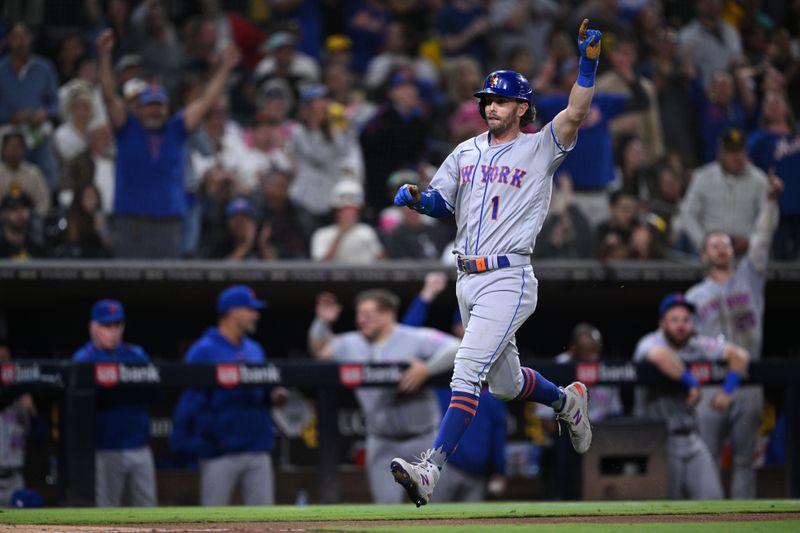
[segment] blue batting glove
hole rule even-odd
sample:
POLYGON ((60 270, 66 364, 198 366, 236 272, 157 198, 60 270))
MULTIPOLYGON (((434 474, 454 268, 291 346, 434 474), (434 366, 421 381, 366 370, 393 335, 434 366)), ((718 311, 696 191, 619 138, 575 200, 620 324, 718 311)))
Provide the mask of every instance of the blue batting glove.
POLYGON ((602 34, 599 30, 588 29, 589 19, 584 19, 579 30, 578 45, 581 57, 594 61, 598 59, 600 54, 600 42, 602 38, 602 34))
POLYGON ((394 198, 393 203, 398 206, 412 206, 420 202, 420 194, 418 186, 409 184, 403 184, 398 190, 394 198))

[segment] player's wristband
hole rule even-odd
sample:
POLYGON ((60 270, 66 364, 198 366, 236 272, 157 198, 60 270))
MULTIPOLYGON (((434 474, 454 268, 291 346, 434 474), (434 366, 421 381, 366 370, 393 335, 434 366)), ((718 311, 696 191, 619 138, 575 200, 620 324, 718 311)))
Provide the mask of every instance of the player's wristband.
POLYGON ((742 378, 741 374, 737 372, 733 371, 728 371, 725 377, 723 384, 723 391, 728 394, 731 394, 739 385, 742 378))
POLYGON ((411 208, 419 212, 435 218, 442 218, 451 214, 447 207, 447 204, 438 191, 434 189, 434 190, 425 191, 420 193, 420 201, 415 204, 408 206, 411 208))
POLYGON ((680 378, 680 382, 684 384, 688 389, 699 387, 699 383, 690 371, 689 369, 685 369, 683 373, 680 378))
POLYGON ((579 71, 576 83, 581 86, 587 88, 594 87, 597 68, 599 63, 599 59, 594 59, 594 60, 581 56, 579 63, 579 71))

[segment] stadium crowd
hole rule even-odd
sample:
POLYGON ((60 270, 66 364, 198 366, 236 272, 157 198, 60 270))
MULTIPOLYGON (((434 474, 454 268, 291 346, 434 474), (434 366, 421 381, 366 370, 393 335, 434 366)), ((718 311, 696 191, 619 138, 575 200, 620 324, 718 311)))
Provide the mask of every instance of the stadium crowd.
POLYGON ((553 204, 533 256, 543 258, 690 259, 698 257, 705 232, 720 229, 731 235, 737 255, 743 254, 767 193, 769 174, 784 180, 773 259, 797 260, 800 234, 800 141, 795 125, 800 97, 800 8, 789 2, 719 0, 677 1, 643 0, 369 0, 325 1, 301 0, 75 0, 56 3, 41 1, 6 1, 0 9, 0 258, 192 258, 246 260, 306 259, 363 263, 382 259, 448 257, 455 226, 391 206, 392 193, 402 182, 426 185, 440 162, 458 142, 485 130, 473 93, 491 69, 508 68, 524 73, 533 84, 537 116, 529 131, 540 129, 563 107, 578 70, 572 35, 584 17, 605 34, 595 99, 575 150, 559 168, 553 204))

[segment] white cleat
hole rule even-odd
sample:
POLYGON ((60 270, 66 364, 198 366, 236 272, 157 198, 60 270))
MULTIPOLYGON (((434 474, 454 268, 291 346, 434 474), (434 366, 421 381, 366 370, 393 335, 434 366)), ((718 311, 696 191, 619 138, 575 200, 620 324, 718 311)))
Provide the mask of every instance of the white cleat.
POLYGON ((582 383, 576 381, 563 389, 566 395, 566 399, 564 407, 560 412, 556 413, 556 417, 557 421, 565 421, 567 425, 573 447, 577 453, 582 454, 589 450, 592 439, 592 430, 588 414, 588 401, 589 397, 587 387, 582 383))
POLYGON ((439 468, 427 459, 432 455, 432 450, 428 450, 421 455, 418 462, 410 463, 400 458, 394 458, 391 462, 391 472, 396 482, 400 484, 406 491, 411 501, 419 507, 428 503, 432 495, 433 490, 439 478, 440 474, 439 468))

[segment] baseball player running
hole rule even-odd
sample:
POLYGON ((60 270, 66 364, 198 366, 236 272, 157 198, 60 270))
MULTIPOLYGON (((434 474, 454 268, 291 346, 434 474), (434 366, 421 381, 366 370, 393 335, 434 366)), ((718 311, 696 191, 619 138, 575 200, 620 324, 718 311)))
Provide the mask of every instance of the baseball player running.
MULTIPOLYGON (((768 258, 772 239, 779 217, 777 200, 783 189, 783 182, 771 172, 765 201, 760 211, 750 238, 746 256, 736 266, 731 238, 723 232, 715 231, 708 233, 704 241, 703 260, 709 269, 707 277, 686 291, 686 298, 698 309, 695 322, 698 333, 709 336, 722 335, 747 349, 752 359, 760 360, 763 337, 764 291, 768 258)), ((754 461, 763 404, 763 389, 757 385, 747 385, 736 390, 727 406, 715 405, 711 400, 723 389, 718 386, 704 387, 698 409, 701 434, 719 466, 724 438, 730 437, 732 466, 730 496, 735 499, 755 498, 756 494, 756 475, 754 461)), ((742 378, 733 374, 731 383, 722 386, 728 388, 742 378)))
POLYGON ((438 170, 426 192, 408 184, 401 186, 393 201, 438 219, 455 213, 457 225, 455 251, 459 271, 456 292, 466 331, 457 353, 451 385, 452 396, 432 448, 422 453, 418 462, 410 463, 398 457, 391 461, 391 473, 417 506, 428 504, 446 461, 454 451, 478 408, 481 385, 485 380, 493 396, 506 401, 532 401, 552 406, 559 420, 566 422, 575 451, 585 454, 591 443, 592 434, 588 416, 588 395, 585 385, 576 381, 562 390, 531 368, 521 367, 514 334, 536 308, 538 283, 529 260, 549 207, 554 172, 576 143, 578 130, 589 110, 594 91, 595 75, 599 59, 601 32, 589 29, 585 18, 579 30, 580 69, 566 108, 536 134, 523 134, 520 129, 533 122, 532 90, 528 80, 516 72, 504 70, 491 73, 476 96, 489 130, 458 145, 438 170))
MULTIPOLYGON (((685 365, 696 360, 726 361, 728 368, 726 387, 731 376, 741 375, 747 371, 749 356, 743 348, 726 342, 722 335, 714 338, 694 334, 693 307, 681 293, 673 293, 663 298, 659 307, 659 329, 645 336, 638 342, 634 356, 635 361, 648 361, 666 376, 683 384, 687 388, 671 387, 654 387, 636 389, 636 414, 641 417, 665 421, 668 434, 666 446, 668 463, 668 497, 674 499, 682 497, 685 493, 690 499, 721 499, 723 494, 719 474, 708 448, 700 436, 694 407, 700 398, 700 385, 685 365)), ((711 402, 718 408, 723 409, 730 405, 730 396, 737 385, 733 384, 731 388, 717 393, 711 402)))

